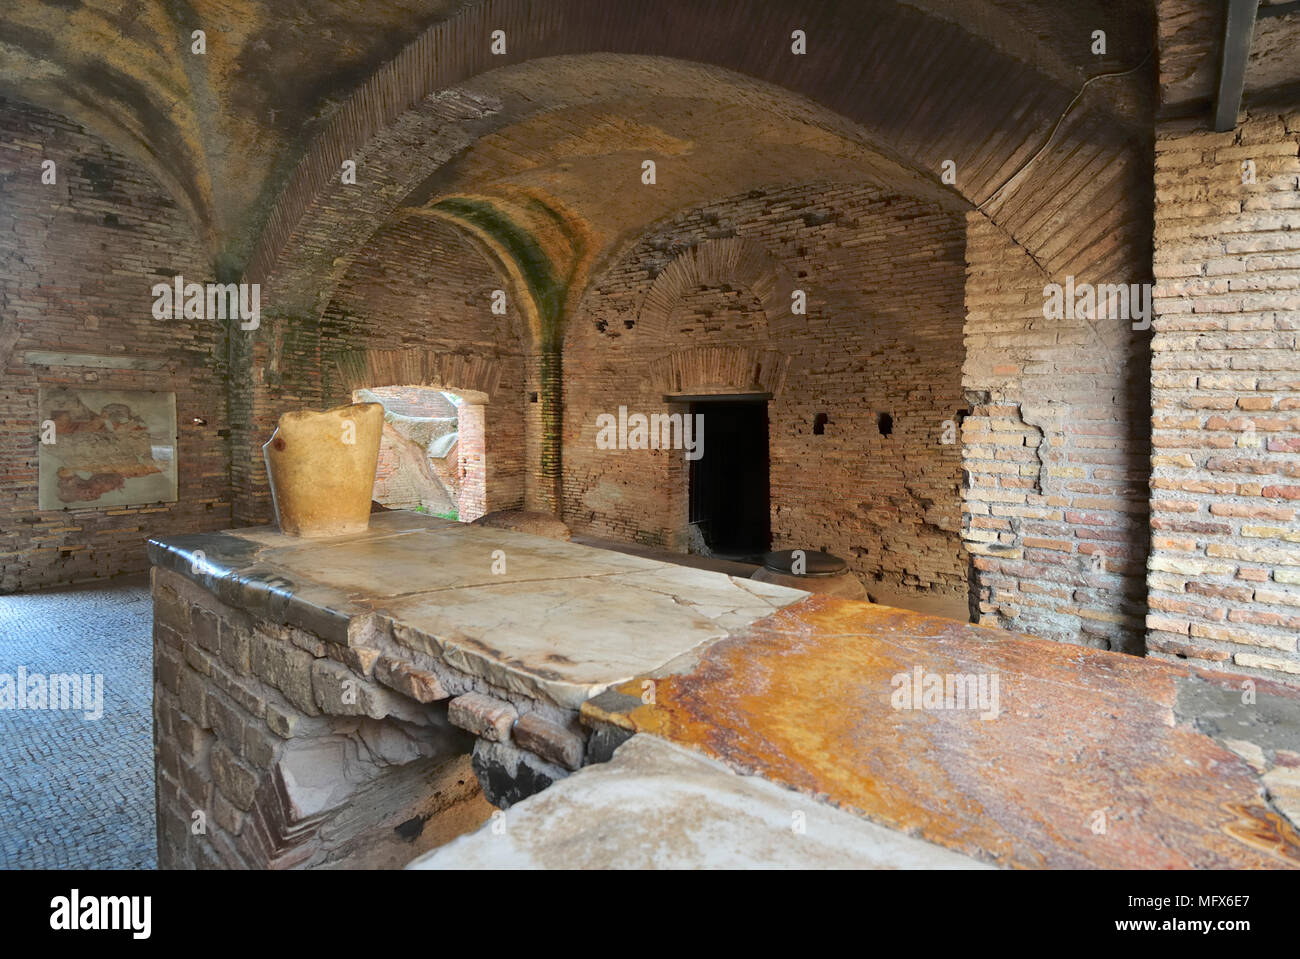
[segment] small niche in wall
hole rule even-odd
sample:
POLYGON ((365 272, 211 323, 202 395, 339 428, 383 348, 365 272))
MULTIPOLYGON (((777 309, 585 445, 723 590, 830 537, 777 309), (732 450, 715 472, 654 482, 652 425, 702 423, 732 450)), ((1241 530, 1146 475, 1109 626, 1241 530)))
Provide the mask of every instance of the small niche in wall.
POLYGON ((813 424, 813 435, 824 435, 826 426, 829 421, 828 413, 823 412, 819 412, 815 414, 813 424))
POLYGON ((880 435, 885 436, 891 435, 893 431, 893 416, 887 412, 877 412, 877 424, 880 435))
POLYGON ((529 392, 528 397, 529 403, 539 403, 539 396, 538 392, 529 392))

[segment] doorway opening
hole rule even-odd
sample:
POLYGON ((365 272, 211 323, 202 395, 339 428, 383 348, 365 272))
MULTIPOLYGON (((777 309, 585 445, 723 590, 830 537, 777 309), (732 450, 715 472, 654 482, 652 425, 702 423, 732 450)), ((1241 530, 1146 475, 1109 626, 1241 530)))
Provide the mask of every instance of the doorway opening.
POLYGON ((697 528, 712 555, 727 558, 752 558, 768 550, 771 544, 768 413, 766 400, 740 400, 722 398, 691 402, 690 413, 703 415, 703 457, 691 462, 689 485, 689 522, 697 528))
POLYGON ((459 395, 433 387, 415 386, 394 386, 353 391, 354 402, 379 402, 386 410, 372 500, 387 508, 412 510, 449 519, 470 520, 480 515, 484 474, 482 406, 468 402, 459 395))

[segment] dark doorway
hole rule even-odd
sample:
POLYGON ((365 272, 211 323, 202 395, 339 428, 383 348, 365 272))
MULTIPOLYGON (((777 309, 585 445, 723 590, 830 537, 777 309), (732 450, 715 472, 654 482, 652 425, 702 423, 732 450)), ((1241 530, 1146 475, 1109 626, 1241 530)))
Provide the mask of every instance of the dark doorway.
POLYGON ((691 463, 689 521, 698 525, 706 543, 715 555, 738 557, 762 553, 770 548, 768 405, 763 401, 712 400, 691 403, 691 413, 704 415, 704 455, 691 463))

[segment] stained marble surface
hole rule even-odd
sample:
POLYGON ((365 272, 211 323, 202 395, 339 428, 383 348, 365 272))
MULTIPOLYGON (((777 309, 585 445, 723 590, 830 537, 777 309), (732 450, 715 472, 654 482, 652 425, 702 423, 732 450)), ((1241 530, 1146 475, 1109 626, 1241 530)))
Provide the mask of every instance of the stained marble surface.
POLYGON ((1035 639, 891 608, 812 595, 652 674, 654 702, 646 702, 644 678, 610 690, 583 705, 584 722, 619 733, 650 734, 696 749, 730 767, 864 815, 872 821, 997 865, 1036 868, 1300 868, 1300 805, 1287 787, 1300 769, 1300 690, 1279 683, 1203 671, 1117 653, 1035 639), (952 677, 977 694, 959 701, 952 677))

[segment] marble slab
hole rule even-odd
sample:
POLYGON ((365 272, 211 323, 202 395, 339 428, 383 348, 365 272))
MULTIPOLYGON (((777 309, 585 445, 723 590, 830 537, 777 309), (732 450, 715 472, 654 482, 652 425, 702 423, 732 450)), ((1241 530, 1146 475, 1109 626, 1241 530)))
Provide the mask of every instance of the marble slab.
POLYGON ((500 813, 478 830, 412 861, 410 869, 822 869, 978 869, 991 867, 932 844, 877 825, 756 777, 742 776, 698 753, 652 736, 635 736, 618 748, 610 762, 586 768, 500 813))
POLYGON ((440 657, 454 668, 508 690, 544 698, 570 710, 611 685, 631 679, 808 595, 799 591, 544 537, 396 511, 374 515, 367 532, 320 540, 303 540, 262 528, 150 540, 152 560, 195 581, 226 601, 270 620, 300 626, 338 643, 348 642, 356 620, 380 616, 400 642, 440 657))
POLYGON ((1300 690, 1277 682, 1203 671, 1117 653, 1035 639, 887 607, 812 595, 652 674, 654 702, 645 702, 643 679, 610 690, 582 706, 583 719, 603 735, 652 734, 699 750, 731 767, 835 804, 885 826, 1001 866, 1069 868, 1300 868, 1300 807, 1286 787, 1300 769, 1300 690), (990 694, 970 709, 946 693, 948 676, 972 678, 990 694), (941 695, 931 698, 924 691, 932 675, 944 678, 941 695), (923 694, 905 701, 901 692, 920 688, 923 694))

